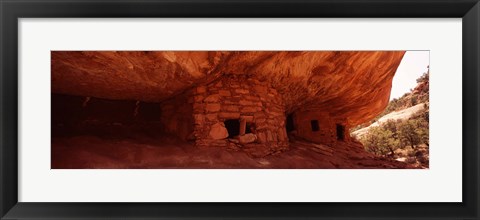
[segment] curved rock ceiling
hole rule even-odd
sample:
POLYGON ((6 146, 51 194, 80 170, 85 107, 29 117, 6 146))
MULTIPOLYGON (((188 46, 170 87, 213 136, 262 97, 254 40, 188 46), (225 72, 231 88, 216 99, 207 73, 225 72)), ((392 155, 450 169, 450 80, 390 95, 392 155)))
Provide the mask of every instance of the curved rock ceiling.
POLYGON ((282 94, 288 113, 298 109, 316 109, 329 112, 331 116, 343 120, 352 125, 360 124, 371 119, 384 110, 388 103, 393 77, 404 55, 405 51, 304 51, 300 52, 290 51, 196 51, 192 52, 180 51, 147 52, 139 51, 52 51, 52 92, 56 93, 122 100, 136 100, 148 102, 160 102, 197 85, 214 80, 225 74, 242 74, 268 82, 282 94))

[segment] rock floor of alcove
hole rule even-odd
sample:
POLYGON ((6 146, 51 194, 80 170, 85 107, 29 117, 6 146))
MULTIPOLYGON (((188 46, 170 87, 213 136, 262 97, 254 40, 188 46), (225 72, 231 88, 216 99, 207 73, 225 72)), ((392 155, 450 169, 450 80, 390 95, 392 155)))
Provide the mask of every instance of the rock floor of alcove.
POLYGON ((197 148, 191 143, 183 142, 170 138, 138 138, 134 139, 102 138, 96 136, 84 135, 85 136, 61 137, 52 137, 52 169, 165 169, 178 168, 191 169, 206 168, 229 169, 274 168, 325 169, 343 168, 348 169, 362 169, 414 168, 404 163, 384 158, 376 158, 366 152, 359 146, 354 146, 339 142, 335 147, 331 147, 299 141, 290 142, 290 149, 280 153, 259 158, 253 158, 241 149, 237 150, 214 147, 197 148))

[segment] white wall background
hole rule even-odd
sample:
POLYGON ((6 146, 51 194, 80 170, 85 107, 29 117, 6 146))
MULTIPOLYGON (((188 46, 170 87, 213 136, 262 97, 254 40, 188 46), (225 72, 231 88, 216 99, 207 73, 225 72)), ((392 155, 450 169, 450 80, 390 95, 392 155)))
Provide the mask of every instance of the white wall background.
POLYGON ((19 202, 128 202, 233 201, 245 201, 360 202, 462 202, 461 162, 462 132, 462 83, 461 19, 34 19, 19 19, 19 124, 19 202), (50 170, 50 50, 430 50, 431 67, 430 86, 430 169, 424 170, 256 170, 202 170, 176 169, 124 170, 50 170))

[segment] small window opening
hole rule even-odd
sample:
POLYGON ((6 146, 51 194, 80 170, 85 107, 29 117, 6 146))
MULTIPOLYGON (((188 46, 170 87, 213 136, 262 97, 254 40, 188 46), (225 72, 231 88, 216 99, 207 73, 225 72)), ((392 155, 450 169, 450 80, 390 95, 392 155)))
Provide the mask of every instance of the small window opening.
POLYGON ((247 134, 248 133, 256 133, 255 125, 256 124, 252 123, 247 122, 246 125, 245 133, 247 134))
POLYGON ((318 120, 311 120, 311 127, 312 131, 319 131, 319 125, 318 120))
POLYGON ((295 130, 294 122, 293 117, 293 112, 292 114, 288 114, 287 117, 286 126, 286 130, 287 132, 291 132, 291 131, 295 130))
POLYGON ((239 135, 240 131, 240 121, 237 119, 229 119, 231 120, 226 120, 224 123, 229 135, 228 138, 232 138, 239 135))
POLYGON ((338 124, 336 124, 337 136, 337 140, 344 140, 345 132, 345 126, 338 124))

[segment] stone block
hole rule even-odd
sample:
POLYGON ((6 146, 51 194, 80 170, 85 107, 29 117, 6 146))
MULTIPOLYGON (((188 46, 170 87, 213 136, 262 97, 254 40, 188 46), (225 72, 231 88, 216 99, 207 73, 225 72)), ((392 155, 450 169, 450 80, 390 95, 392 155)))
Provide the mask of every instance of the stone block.
POLYGON ((256 134, 258 135, 257 136, 260 143, 264 143, 268 142, 266 140, 266 136, 264 132, 260 132, 256 134))
POLYGON ((218 120, 217 114, 207 114, 206 117, 207 120, 210 121, 214 121, 218 120))
POLYGON ((198 86, 196 89, 196 93, 199 94, 205 93, 207 91, 207 87, 205 86, 198 86))
POLYGON ((195 124, 202 125, 200 124, 204 124, 205 118, 206 117, 202 114, 194 114, 194 118, 195 124))
POLYGON ((240 113, 236 112, 220 112, 219 115, 220 118, 227 119, 235 119, 240 118, 240 113))
POLYGON ((249 101, 258 102, 260 101, 260 98, 256 96, 248 95, 246 95, 242 97, 244 99, 249 101))
POLYGON ((224 111, 231 112, 237 112, 239 111, 239 107, 234 105, 224 105, 223 108, 224 111))
POLYGON ((221 105, 217 103, 215 104, 207 104, 205 110, 206 108, 206 112, 218 112, 220 110, 221 106, 221 105))
POLYGON ((209 135, 212 139, 217 140, 224 139, 228 137, 228 132, 223 123, 217 123, 213 125, 212 125, 210 130, 209 135))
POLYGON ((210 95, 205 98, 204 102, 209 103, 218 103, 220 100, 220 95, 216 94, 212 94, 214 95, 210 95))
POLYGON ((256 121, 256 129, 259 130, 263 130, 268 128, 267 125, 267 124, 260 122, 256 121))
POLYGON ((262 111, 258 112, 257 112, 254 114, 255 120, 261 119, 265 119, 266 117, 265 112, 260 112, 262 111))
POLYGON ((257 139, 256 135, 251 133, 247 134, 241 135, 238 137, 238 141, 239 139, 240 144, 246 144, 255 142, 257 139))
POLYGON ((272 111, 268 112, 273 116, 284 116, 285 115, 284 112, 272 111))
POLYGON ((240 135, 244 135, 246 131, 246 120, 242 118, 240 120, 240 126, 239 133, 240 135))
POLYGON ((266 123, 266 119, 264 118, 256 118, 254 121, 255 123, 259 125, 266 124, 265 121, 266 123))
POLYGON ((227 90, 219 90, 219 95, 222 96, 228 97, 231 96, 231 92, 227 90))
POLYGON ((235 92, 239 94, 249 94, 249 91, 245 89, 235 89, 235 92))
POLYGON ((236 144, 240 143, 239 140, 231 138, 229 139, 228 140, 228 141, 236 144))
POLYGON ((268 119, 267 123, 271 125, 277 125, 278 123, 278 121, 274 119, 268 119))
POLYGON ((266 132, 267 136, 267 140, 268 142, 272 142, 274 140, 273 137, 273 136, 270 130, 267 130, 266 132))
POLYGON ((240 105, 247 106, 254 105, 254 102, 245 100, 240 100, 239 103, 240 105))
POLYGON ((241 110, 242 113, 254 113, 261 110, 261 107, 260 109, 257 107, 243 107, 241 110))
POLYGON ((241 119, 245 120, 247 122, 253 122, 254 117, 252 116, 242 116, 241 119))

